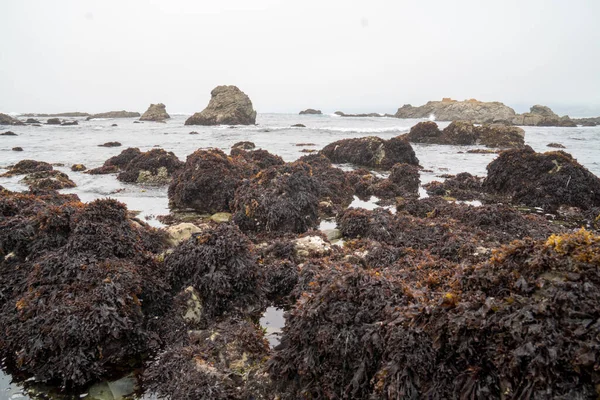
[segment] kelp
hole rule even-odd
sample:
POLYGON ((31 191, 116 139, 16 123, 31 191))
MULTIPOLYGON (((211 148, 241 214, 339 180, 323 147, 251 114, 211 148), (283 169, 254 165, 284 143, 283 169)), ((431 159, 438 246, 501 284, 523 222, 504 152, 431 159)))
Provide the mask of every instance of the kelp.
POLYGON ((372 136, 370 137, 343 139, 329 144, 321 150, 321 153, 335 163, 349 163, 365 167, 385 169, 390 169, 394 164, 401 163, 405 163, 417 166, 419 162, 410 143, 402 137, 396 137, 386 140, 372 136))

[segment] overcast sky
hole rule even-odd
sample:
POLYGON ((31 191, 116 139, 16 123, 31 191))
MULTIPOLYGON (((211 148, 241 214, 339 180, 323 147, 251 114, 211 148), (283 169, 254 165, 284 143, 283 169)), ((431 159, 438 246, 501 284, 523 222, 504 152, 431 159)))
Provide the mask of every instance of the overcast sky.
POLYGON ((172 113, 201 111, 207 104, 213 86, 233 83, 249 95, 258 112, 295 112, 310 107, 330 112, 337 110, 392 112, 405 103, 416 105, 444 97, 501 101, 519 110, 537 103, 553 106, 557 112, 600 114, 600 0, 560 0, 438 1, 260 0, 204 1, 190 0, 70 0, 0 0, 0 112, 106 111, 124 109, 143 112, 150 103, 163 102, 172 113))

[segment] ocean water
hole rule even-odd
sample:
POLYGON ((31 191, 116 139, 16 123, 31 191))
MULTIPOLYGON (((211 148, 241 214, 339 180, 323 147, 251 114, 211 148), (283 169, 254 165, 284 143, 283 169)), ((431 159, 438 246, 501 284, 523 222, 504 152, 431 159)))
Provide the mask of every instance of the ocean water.
MULTIPOLYGON (((72 164, 81 163, 88 168, 98 167, 108 158, 118 154, 127 147, 137 147, 143 151, 158 147, 171 151, 183 160, 196 149, 215 147, 228 152, 233 144, 240 141, 252 141, 259 147, 281 156, 285 161, 293 161, 305 154, 302 149, 318 150, 335 140, 367 136, 377 136, 387 139, 409 131, 410 127, 421 121, 414 119, 341 117, 328 115, 258 114, 256 126, 220 126, 216 127, 184 126, 186 115, 175 115, 165 123, 134 123, 135 119, 110 119, 86 121, 80 118, 78 126, 0 126, 0 132, 11 130, 19 136, 0 136, 0 175, 9 166, 23 159, 31 159, 65 165, 54 168, 68 174, 78 187, 61 192, 78 194, 82 201, 90 201, 99 198, 110 197, 126 203, 130 209, 141 211, 141 216, 154 226, 161 226, 154 216, 168 213, 167 189, 120 183, 114 175, 89 175, 69 170, 72 164), (97 146, 110 141, 122 142, 122 147, 106 148, 97 146), (292 128, 291 124, 305 124, 306 128, 292 128), (23 152, 10 151, 15 146, 23 147, 23 152), (189 135, 194 130, 198 135, 189 135)), ((526 143, 539 152, 556 150, 545 146, 552 142, 560 143, 583 165, 596 175, 600 176, 600 127, 561 128, 557 127, 524 127, 526 143)), ((466 172, 485 177, 487 164, 495 158, 496 154, 469 154, 465 151, 481 146, 448 146, 412 144, 424 170, 421 174, 422 183, 440 179, 439 175, 466 172)), ((26 398, 19 386, 9 383, 11 379, 0 371, 0 400, 26 398)), ((27 190, 19 181, 23 176, 0 177, 0 185, 11 190, 27 190)), ((440 129, 446 127, 449 122, 439 122, 440 129)))

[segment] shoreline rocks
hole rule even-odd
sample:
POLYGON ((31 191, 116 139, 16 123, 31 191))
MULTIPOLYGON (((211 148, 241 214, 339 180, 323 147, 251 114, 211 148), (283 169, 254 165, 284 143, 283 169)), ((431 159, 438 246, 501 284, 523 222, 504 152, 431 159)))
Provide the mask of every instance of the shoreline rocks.
POLYGON ((130 112, 123 110, 119 111, 112 111, 101 113, 89 115, 86 119, 86 121, 93 120, 91 119, 104 118, 110 119, 117 118, 134 118, 139 117, 141 116, 139 112, 130 112))
POLYGON ((367 137, 340 140, 329 144, 322 149, 320 153, 324 155, 335 163, 349 163, 361 166, 374 168, 389 169, 395 164, 400 163, 405 163, 417 166, 419 162, 412 147, 409 142, 402 137, 397 137, 386 140, 377 137, 371 136, 367 137))
POLYGON ((248 96, 235 86, 219 86, 211 91, 211 98, 208 105, 202 112, 196 113, 186 120, 185 125, 252 125, 256 123, 256 112, 253 108, 252 103, 248 96))
POLYGON ((431 121, 427 121, 419 123, 412 127, 409 133, 403 135, 409 142, 420 143, 446 145, 474 145, 478 144, 493 148, 519 148, 524 146, 524 139, 525 133, 522 128, 500 124, 484 124, 480 126, 476 126, 470 122, 466 121, 454 121, 444 129, 440 131, 436 123, 431 121))
POLYGON ((145 113, 140 117, 140 121, 163 121, 170 118, 170 115, 166 111, 166 106, 161 103, 156 104, 151 104, 145 113))
POLYGON ((394 116, 397 118, 428 118, 433 115, 437 121, 458 121, 456 120, 470 121, 474 123, 488 123, 512 121, 516 115, 514 110, 500 102, 484 102, 473 99, 462 101, 453 100, 449 98, 445 98, 441 101, 429 101, 424 106, 414 107, 409 104, 405 105, 398 109, 394 116))
POLYGON ((299 112, 299 115, 322 115, 322 114, 321 110, 318 110, 309 108, 309 109, 304 110, 299 112))
POLYGON ((575 127, 577 126, 576 122, 572 120, 567 116, 560 117, 552 111, 549 107, 540 105, 535 105, 530 108, 530 112, 516 115, 511 122, 513 125, 528 126, 546 126, 569 127, 575 127))
POLYGON ((25 125, 23 122, 6 114, 0 113, 0 125, 11 125, 20 126, 25 125))

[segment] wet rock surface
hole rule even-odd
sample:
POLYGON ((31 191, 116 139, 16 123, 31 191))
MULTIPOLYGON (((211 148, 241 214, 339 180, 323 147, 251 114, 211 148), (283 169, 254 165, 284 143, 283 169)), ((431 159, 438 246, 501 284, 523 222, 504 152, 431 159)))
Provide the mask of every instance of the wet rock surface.
POLYGON ((146 152, 143 152, 131 159, 118 175, 117 179, 124 182, 145 184, 152 185, 164 185, 169 183, 174 173, 183 168, 183 163, 172 152, 168 152, 162 149, 153 149, 146 152))
POLYGON ((202 112, 194 114, 186 120, 185 125, 251 125, 256 123, 256 112, 253 108, 252 103, 247 95, 235 86, 219 86, 211 91, 211 99, 208 105, 202 112))
POLYGON ((444 129, 440 131, 436 123, 431 121, 425 121, 413 126, 408 134, 403 135, 409 142, 420 143, 450 145, 474 145, 479 144, 487 147, 500 148, 519 148, 524 146, 524 139, 525 133, 522 128, 498 124, 485 124, 480 126, 476 126, 472 123, 467 121, 454 121, 444 129))

